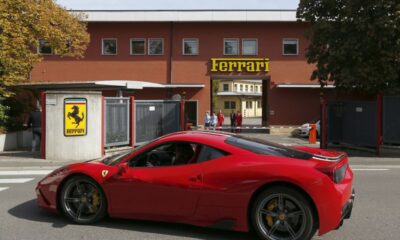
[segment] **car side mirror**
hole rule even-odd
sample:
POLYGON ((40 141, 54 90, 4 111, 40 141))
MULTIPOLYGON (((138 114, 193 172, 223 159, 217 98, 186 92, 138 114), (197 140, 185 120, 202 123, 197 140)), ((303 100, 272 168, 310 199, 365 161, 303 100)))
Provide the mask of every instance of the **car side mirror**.
POLYGON ((118 166, 118 174, 121 175, 122 175, 127 172, 128 167, 128 163, 126 162, 123 163, 118 166))

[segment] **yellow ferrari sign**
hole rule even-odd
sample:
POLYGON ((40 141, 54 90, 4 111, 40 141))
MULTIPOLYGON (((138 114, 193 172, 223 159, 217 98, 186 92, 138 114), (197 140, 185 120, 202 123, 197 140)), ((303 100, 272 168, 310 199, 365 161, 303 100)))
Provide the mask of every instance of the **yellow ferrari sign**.
POLYGON ((64 136, 83 136, 87 134, 87 100, 83 98, 68 98, 64 100, 64 136))

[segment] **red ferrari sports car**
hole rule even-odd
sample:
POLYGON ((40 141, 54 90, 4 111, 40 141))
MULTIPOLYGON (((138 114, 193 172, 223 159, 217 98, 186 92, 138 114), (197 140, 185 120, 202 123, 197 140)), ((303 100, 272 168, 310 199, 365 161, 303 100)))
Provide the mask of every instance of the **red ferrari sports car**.
POLYGON ((175 222, 240 231, 254 230, 261 239, 276 240, 288 239, 297 240, 311 239, 318 229, 319 236, 340 227, 345 219, 350 217, 354 199, 354 193, 352 184, 353 174, 350 168, 346 154, 334 151, 329 151, 306 147, 287 147, 270 142, 231 134, 189 131, 176 133, 164 136, 124 154, 116 155, 100 160, 72 164, 56 170, 39 182, 36 190, 39 206, 63 214, 72 221, 81 224, 95 223, 107 215, 111 217, 175 222))

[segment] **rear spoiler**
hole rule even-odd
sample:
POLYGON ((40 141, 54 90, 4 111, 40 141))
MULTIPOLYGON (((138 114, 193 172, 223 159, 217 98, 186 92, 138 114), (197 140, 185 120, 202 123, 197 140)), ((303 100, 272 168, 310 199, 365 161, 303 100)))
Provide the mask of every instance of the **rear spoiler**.
POLYGON ((346 154, 345 153, 341 153, 340 155, 333 157, 324 156, 320 155, 314 154, 312 158, 317 160, 324 161, 335 162, 340 160, 344 158, 345 156, 346 158, 346 154))

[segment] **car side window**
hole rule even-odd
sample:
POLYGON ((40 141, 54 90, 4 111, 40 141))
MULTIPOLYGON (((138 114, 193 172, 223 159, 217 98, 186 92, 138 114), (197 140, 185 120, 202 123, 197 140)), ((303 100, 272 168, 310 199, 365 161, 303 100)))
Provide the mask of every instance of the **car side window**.
POLYGON ((215 159, 222 157, 227 155, 227 153, 209 146, 205 145, 203 145, 198 157, 197 162, 198 163, 199 163, 215 159))
POLYGON ((195 153, 198 148, 198 144, 195 144, 187 142, 175 142, 163 144, 145 152, 135 157, 129 161, 129 167, 155 167, 172 166, 189 164, 194 162, 195 153))

